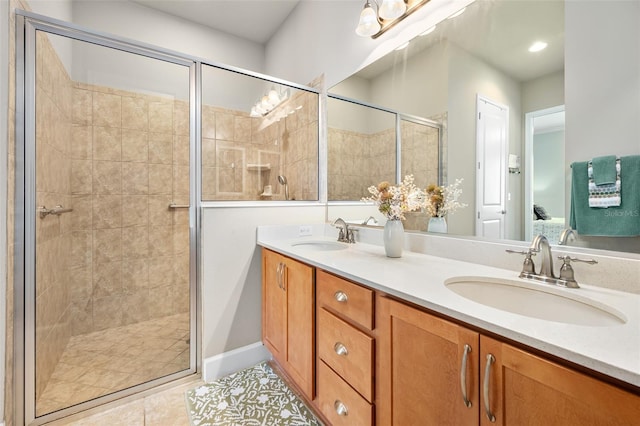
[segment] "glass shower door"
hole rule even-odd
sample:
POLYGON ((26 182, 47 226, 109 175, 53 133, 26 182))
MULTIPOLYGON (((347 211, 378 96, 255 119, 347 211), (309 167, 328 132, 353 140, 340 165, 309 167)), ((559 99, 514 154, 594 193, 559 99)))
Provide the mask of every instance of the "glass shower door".
POLYGON ((188 62, 160 58, 109 47, 109 43, 89 43, 76 34, 71 38, 37 30, 34 37, 35 52, 30 52, 33 68, 26 67, 27 82, 31 71, 36 86, 31 100, 27 94, 26 104, 33 102, 33 141, 26 140, 36 158, 24 158, 35 166, 35 188, 25 188, 26 197, 35 196, 33 264, 35 271, 33 282, 25 282, 26 331, 25 400, 27 421, 76 406, 98 398, 107 401, 124 390, 152 382, 156 384, 195 372, 194 267, 193 204, 190 172, 192 115, 190 106, 192 65, 188 62))

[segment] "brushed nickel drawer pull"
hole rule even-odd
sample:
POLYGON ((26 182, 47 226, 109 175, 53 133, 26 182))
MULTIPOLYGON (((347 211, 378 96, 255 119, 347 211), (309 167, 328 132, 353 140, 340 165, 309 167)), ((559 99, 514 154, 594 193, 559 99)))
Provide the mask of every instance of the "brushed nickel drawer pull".
POLYGON ((345 345, 340 342, 336 342, 336 343, 334 346, 334 350, 337 355, 342 356, 346 356, 348 355, 348 351, 345 345))
POLYGON ((334 406, 336 413, 340 416, 347 416, 348 414, 348 408, 339 400, 335 400, 334 405, 334 406))
POLYGON ((485 374, 483 386, 484 406, 487 418, 492 422, 496 421, 495 417, 491 410, 489 398, 490 385, 490 381, 491 365, 495 362, 495 358, 492 354, 488 354, 486 358, 485 374))
POLYGON ((341 303, 345 303, 348 301, 348 297, 347 294, 342 291, 337 291, 334 295, 335 299, 339 302, 341 303))
POLYGON ((466 379, 468 355, 471 351, 471 347, 467 344, 464 345, 464 350, 462 358, 461 366, 460 379, 463 401, 466 407, 469 408, 473 405, 469 399, 468 400, 466 379))
POLYGON ((283 289, 283 276, 282 271, 283 273, 284 264, 281 262, 280 262, 277 267, 276 276, 277 280, 277 284, 280 289, 283 289))

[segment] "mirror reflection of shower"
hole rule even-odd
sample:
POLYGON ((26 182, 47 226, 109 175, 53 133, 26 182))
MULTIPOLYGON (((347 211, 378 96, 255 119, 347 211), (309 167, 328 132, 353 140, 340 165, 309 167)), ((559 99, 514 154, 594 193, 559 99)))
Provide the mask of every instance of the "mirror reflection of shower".
POLYGON ((284 186, 285 194, 285 200, 289 200, 289 190, 288 186, 287 179, 284 175, 279 175, 277 178, 279 183, 284 186))

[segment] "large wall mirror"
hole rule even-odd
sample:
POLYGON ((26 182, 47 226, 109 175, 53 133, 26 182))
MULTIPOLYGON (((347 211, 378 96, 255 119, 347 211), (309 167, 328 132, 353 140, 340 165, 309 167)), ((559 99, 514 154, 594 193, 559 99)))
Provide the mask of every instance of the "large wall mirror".
MULTIPOLYGON (((429 118, 443 124, 443 136, 447 141, 440 172, 445 183, 463 178, 461 201, 469 205, 447 218, 450 235, 506 240, 530 241, 533 234, 544 232, 553 243, 562 229, 569 224, 571 163, 611 154, 622 156, 640 155, 640 3, 623 1, 503 0, 476 0, 458 17, 446 20, 412 40, 406 48, 392 52, 331 88, 329 92, 416 116, 429 118), (504 198, 496 212, 502 216, 502 234, 484 235, 477 216, 483 204, 475 200, 486 190, 478 173, 479 159, 491 157, 478 146, 479 111, 489 117, 499 116, 505 141, 498 164, 504 181, 501 192, 504 198), (536 220, 533 205, 541 205, 552 219, 542 222, 536 220), (537 41, 546 42, 546 48, 531 52, 530 48, 537 41)), ((640 237, 584 237, 579 235, 568 244, 584 247, 640 253, 640 237)), ((333 205, 329 202, 329 217, 350 215, 343 205, 333 205)), ((361 207, 354 202, 351 215, 364 217, 373 206, 361 207)), ((330 118, 332 107, 330 103, 327 111, 330 118)), ((328 188, 333 187, 330 174, 328 188)), ((380 180, 372 177, 371 185, 380 180)))

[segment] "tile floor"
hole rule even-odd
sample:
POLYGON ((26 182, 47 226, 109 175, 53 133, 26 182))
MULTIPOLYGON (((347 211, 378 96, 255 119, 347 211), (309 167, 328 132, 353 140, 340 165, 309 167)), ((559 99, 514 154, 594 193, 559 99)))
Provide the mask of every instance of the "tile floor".
POLYGON ((199 380, 192 381, 158 393, 130 402, 75 420, 63 419, 47 424, 47 426, 175 426, 190 426, 189 417, 186 406, 185 392, 189 389, 199 386, 205 382, 199 380))
POLYGON ((139 323, 72 337, 45 389, 37 398, 36 409, 38 416, 119 390, 188 368, 189 364, 189 327, 188 314, 179 314, 139 323))

